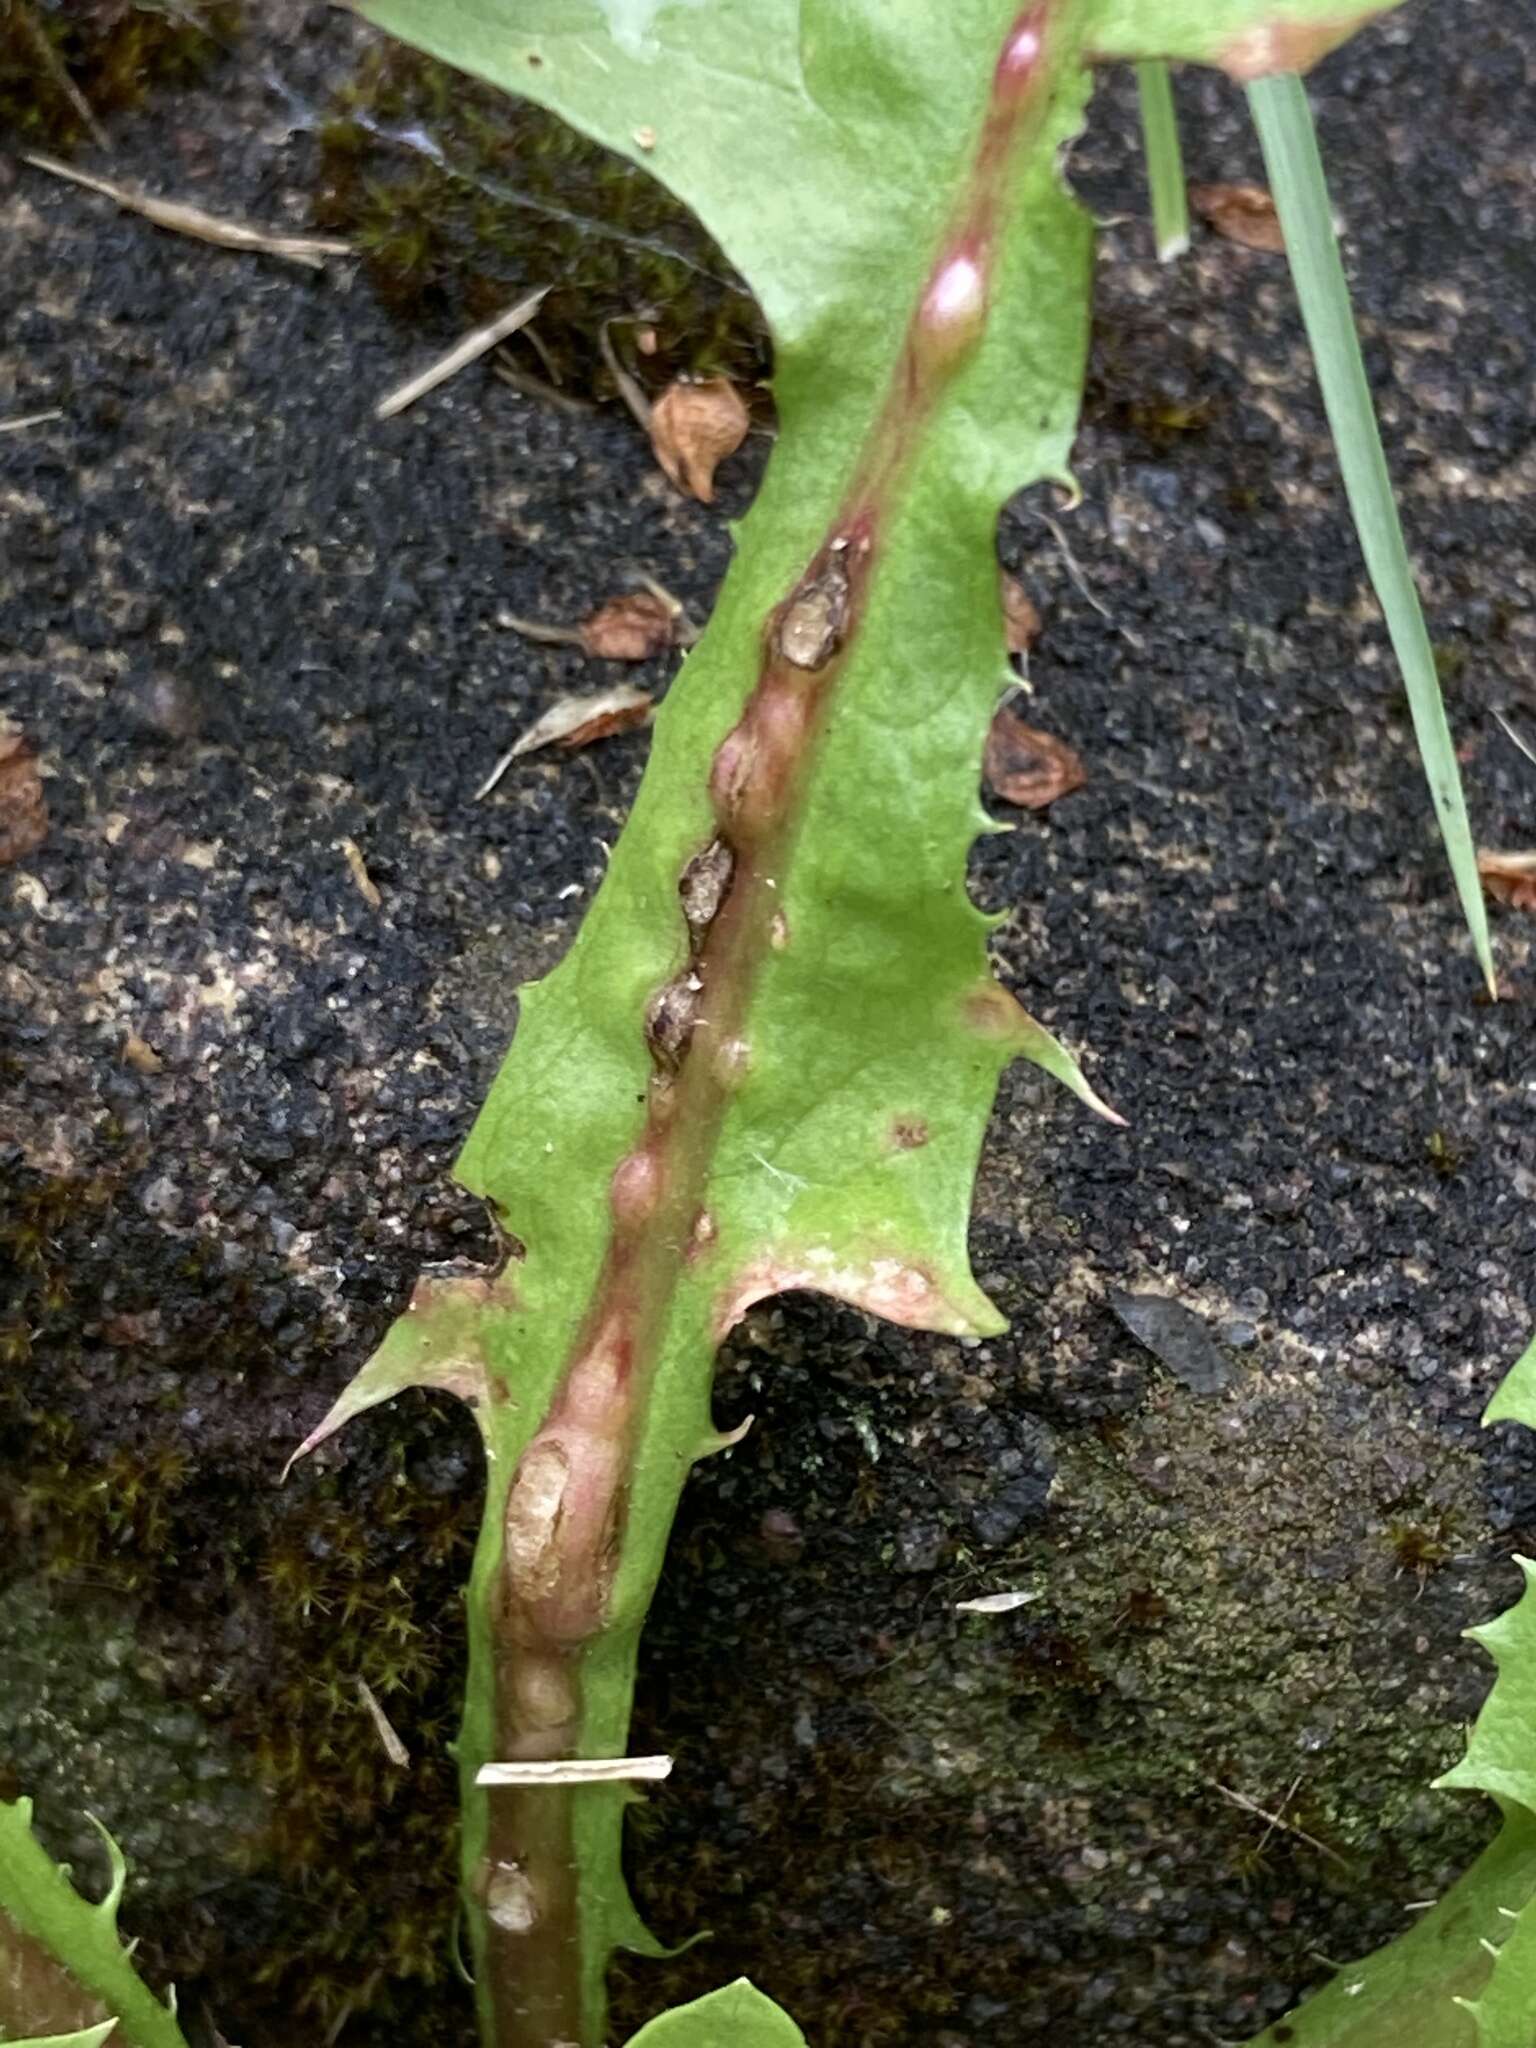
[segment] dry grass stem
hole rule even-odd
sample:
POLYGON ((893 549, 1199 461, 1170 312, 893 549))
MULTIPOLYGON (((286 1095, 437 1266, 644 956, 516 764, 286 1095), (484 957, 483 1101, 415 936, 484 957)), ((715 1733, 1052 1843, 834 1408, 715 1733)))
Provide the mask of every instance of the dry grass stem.
POLYGON ((355 841, 350 838, 344 838, 337 842, 338 850, 342 853, 354 883, 363 898, 374 911, 382 908, 382 895, 371 877, 361 850, 355 841))
POLYGON ((61 419, 65 416, 61 409, 49 409, 0 421, 0 433, 14 432, 61 419))
POLYGON ((47 173, 99 193, 166 230, 239 251, 268 254, 318 270, 326 256, 351 254, 351 245, 345 241, 272 232, 218 216, 180 202, 163 199, 84 172, 43 154, 25 153, 23 160, 47 173))
POLYGON ((396 388, 377 404, 374 415, 381 420, 393 417, 531 321, 550 289, 545 285, 527 294, 492 320, 468 334, 427 368, 396 388))
POLYGON ((601 323, 598 335, 600 352, 621 398, 647 436, 651 433, 652 407, 640 384, 623 365, 611 340, 610 329, 613 324, 612 320, 601 323))
POLYGON ((497 615, 496 622, 499 626, 516 632, 519 636, 541 644, 558 645, 579 645, 583 642, 579 627, 535 620, 501 610, 497 615))
POLYGON ((1346 1859, 1322 1841, 1280 1815, 1267 1810, 1246 1795, 1227 1786, 1214 1778, 1206 1778, 1205 1782, 1238 1808, 1266 1822, 1270 1830, 1277 1828, 1306 1843, 1346 1872, 1350 1867, 1346 1859))
POLYGON ((588 416, 596 411, 596 407, 589 401, 560 389, 551 382, 510 362, 502 354, 492 365, 493 375, 520 395, 548 404, 573 416, 588 416))
POLYGON ((12 25, 19 27, 33 47, 41 64, 73 108, 76 114, 99 148, 108 148, 108 139, 94 111, 70 73, 61 55, 34 16, 30 7, 24 4, 10 6, 7 16, 12 25))

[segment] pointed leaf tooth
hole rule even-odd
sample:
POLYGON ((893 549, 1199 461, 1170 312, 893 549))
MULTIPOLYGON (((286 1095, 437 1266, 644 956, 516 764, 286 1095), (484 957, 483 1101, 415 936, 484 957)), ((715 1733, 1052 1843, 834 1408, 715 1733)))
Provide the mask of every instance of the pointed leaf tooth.
POLYGON ((1536 1338, 1530 1344, 1506 1374, 1487 1405, 1482 1419, 1485 1426, 1498 1421, 1514 1419, 1536 1429, 1536 1338))
POLYGON ((94 1909, 107 1923, 116 1933, 118 1911, 125 1885, 127 1872, 126 1860, 118 1844, 110 1832, 94 1813, 87 1812, 86 1817, 101 1839, 106 1849, 109 1863, 110 1879, 107 1892, 94 1909))
POLYGON ((452 1392, 483 1412, 491 1391, 485 1343, 488 1323, 499 1312, 511 1312, 518 1303, 506 1266, 496 1272, 458 1268, 429 1269, 417 1280, 407 1311, 392 1324, 381 1343, 286 1462, 282 1475, 355 1416, 412 1386, 452 1392))
POLYGON ((967 1000, 966 1012, 971 1028, 981 1036, 998 1044, 1008 1056, 1029 1060, 1067 1087, 1075 1096, 1107 1122, 1124 1129, 1128 1121, 1106 1103, 1088 1081, 1075 1057, 1050 1031, 1029 1014, 1001 984, 993 982, 967 1000))
POLYGON ((693 1462, 697 1462, 735 1446, 744 1440, 755 1422, 755 1415, 749 1414, 741 1423, 731 1430, 723 1432, 713 1432, 703 1438, 693 1456, 693 1462))

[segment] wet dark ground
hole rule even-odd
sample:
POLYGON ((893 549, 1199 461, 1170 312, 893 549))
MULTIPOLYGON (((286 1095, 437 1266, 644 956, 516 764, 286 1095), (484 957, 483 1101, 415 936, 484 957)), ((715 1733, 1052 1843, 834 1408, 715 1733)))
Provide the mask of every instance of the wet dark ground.
MULTIPOLYGON (((679 1759, 636 1834, 635 1883, 658 1933, 714 1932, 676 1964, 624 1972, 622 2019, 749 1969, 829 2048, 911 2040, 958 2048, 1112 2039, 1176 2048, 1253 2031, 1339 1958, 1375 1945, 1477 1845, 1489 1816, 1427 1788, 1481 1697, 1487 1666, 1457 1632, 1514 1597, 1508 1551, 1536 1540, 1536 1465, 1517 1432, 1479 1433, 1478 1412, 1526 1335, 1536 1237, 1529 915, 1495 913, 1506 1001, 1484 1002, 1435 841, 1404 705, 1352 545, 1281 262, 1207 237, 1172 271, 1148 263, 1125 79, 1102 93, 1079 175, 1103 213, 1099 332, 1069 540, 1089 601, 1033 500, 1005 520, 1002 545, 1044 614, 1030 716, 1080 749, 1088 786, 977 856, 1007 972, 1133 1121, 1109 1133, 1024 1069, 1006 1081, 978 1192, 974 1260, 1014 1327, 978 1349, 908 1336, 799 1298, 757 1312, 723 1365, 721 1416, 756 1411, 752 1435, 692 1481, 647 1648, 638 1739, 679 1759), (1224 1391, 1195 1393, 1161 1370, 1108 1309, 1108 1288, 1170 1295, 1206 1315, 1234 1367, 1224 1391), (1034 1597, 1006 1617, 957 1616, 956 1600, 1011 1587, 1034 1597)), ((462 2040, 463 1998, 445 1964, 457 1590, 474 1513, 473 1449, 460 1419, 421 1397, 365 1421, 278 1492, 279 1467, 430 1261, 484 1249, 483 1223, 448 1171, 509 1034, 515 986, 559 955, 640 775, 644 736, 518 767, 485 804, 470 798, 494 756, 555 694, 617 673, 517 639, 499 613, 574 619, 644 569, 706 612, 762 443, 709 511, 675 499, 624 414, 573 420, 470 371, 387 427, 370 407, 451 330, 391 323, 343 263, 319 277, 174 239, 0 158, 0 417, 57 406, 62 420, 0 439, 0 687, 43 759, 52 829, 39 852, 1 874, 0 1231, 15 1272, 0 1384, 9 1536, 0 1566, 0 1791, 36 1790, 57 1842, 83 1856, 81 1805, 110 1821, 136 1864, 131 1916, 155 1957, 244 2044, 462 2040), (380 1694, 416 1761, 397 1774, 358 1704, 358 1675, 380 1694), (360 893, 341 842, 359 848, 382 902, 360 893)), ((1492 715, 1536 731, 1530 91, 1536 6, 1409 8, 1320 73, 1319 110, 1381 407, 1483 844, 1536 842, 1536 777, 1492 715)), ((307 95, 362 32, 320 9, 283 8, 209 84, 116 125, 112 169, 265 220, 303 220, 315 142, 261 64, 307 95)), ((1180 83, 1194 177, 1257 172, 1236 95, 1191 77, 1180 83)))

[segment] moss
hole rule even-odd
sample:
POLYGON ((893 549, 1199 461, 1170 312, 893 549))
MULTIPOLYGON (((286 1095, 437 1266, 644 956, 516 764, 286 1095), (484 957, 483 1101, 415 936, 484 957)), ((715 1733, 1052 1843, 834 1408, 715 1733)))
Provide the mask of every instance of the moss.
POLYGON ((239 28, 239 8, 230 0, 191 0, 173 7, 142 0, 123 0, 117 5, 81 6, 74 0, 5 0, 0 7, 0 130, 29 146, 68 150, 87 136, 88 122, 140 103, 151 84, 183 84, 200 75, 239 28))
POLYGON ((555 280, 535 326, 507 345, 519 369, 582 394, 616 397, 599 339, 606 323, 641 380, 658 388, 679 372, 726 376, 750 388, 767 370, 767 345, 761 319, 745 290, 704 230, 644 170, 576 135, 545 111, 510 98, 398 45, 370 49, 355 75, 338 91, 319 131, 319 180, 313 203, 316 224, 354 238, 377 292, 401 316, 440 315, 465 325, 492 315, 533 284, 555 280))
MULTIPOLYGON (((28 1354, 0 1376, 0 1431, 13 1486, 0 1511, 0 1614, 0 1663, 24 1675, 0 1706, 0 1778, 41 1795, 57 1852, 73 1851, 83 1798, 120 1834, 134 1870, 129 1919, 157 1979, 211 1976, 243 1993, 219 2015, 233 2037, 290 2038, 296 2013, 319 2039, 346 2020, 350 2039, 424 2038, 422 2013, 443 2017, 456 1887, 457 1784, 447 1753, 462 1684, 460 1589, 478 1512, 474 1480, 449 1496, 415 1484, 410 1469, 426 1438, 440 1457, 454 1427, 418 1400, 374 1420, 363 1453, 340 1474, 305 1468, 278 1490, 264 1428, 243 1460, 229 1437, 247 1389, 260 1409, 281 1382, 276 1343, 255 1308, 279 1276, 253 1254, 242 1272, 139 1219, 109 1177, 48 1177, 16 1168, 0 1185, 0 1247, 8 1283, 0 1323, 34 1334, 28 1354), (213 1359, 232 1397, 217 1455, 207 1455, 163 1395, 181 1374, 205 1379, 213 1359), (413 1757, 405 1772, 389 1762, 357 1686, 362 1678, 382 1703, 413 1757), (189 1886, 219 1903, 218 1914, 173 1910, 189 1886)), ((327 1334, 319 1324, 286 1340, 323 1362, 327 1334)))

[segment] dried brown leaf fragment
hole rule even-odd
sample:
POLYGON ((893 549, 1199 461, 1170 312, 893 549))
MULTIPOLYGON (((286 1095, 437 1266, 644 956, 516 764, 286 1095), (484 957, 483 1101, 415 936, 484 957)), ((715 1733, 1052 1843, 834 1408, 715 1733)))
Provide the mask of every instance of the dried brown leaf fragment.
POLYGON ((163 1069, 164 1061, 152 1045, 135 1030, 130 1029, 123 1044, 122 1057, 125 1064, 144 1075, 159 1074, 163 1069))
POLYGON ((1517 909, 1536 909, 1536 851, 1500 853, 1484 849, 1478 852, 1477 865, 1485 893, 1491 900, 1503 902, 1517 909))
POLYGON ((640 590, 605 601, 577 630, 581 647, 591 657, 632 662, 645 661, 673 646, 678 612, 652 591, 640 590))
POLYGON ((1025 723, 1006 703, 995 713, 985 746, 984 773, 987 786, 1004 801, 1028 809, 1042 809, 1086 783, 1086 773, 1078 754, 1063 742, 1025 723))
POLYGON ((42 845, 47 836, 48 816, 36 755, 20 730, 0 720, 0 866, 19 861, 42 845))
POLYGON ((1000 571, 1000 586, 1007 648, 1010 654, 1025 654, 1039 635, 1042 622, 1037 609, 1017 578, 1006 571, 1000 571))
POLYGON ((588 696, 564 696, 556 700, 508 749, 475 793, 477 801, 491 792, 513 761, 528 753, 556 743, 572 751, 646 723, 655 707, 650 694, 626 682, 605 691, 588 696))
POLYGON ((719 464, 739 448, 748 431, 749 417, 746 405, 733 385, 723 377, 696 382, 678 380, 669 385, 650 410, 650 435, 657 460, 674 485, 706 503, 714 501, 714 474, 719 464))
POLYGON ((1250 183, 1191 184, 1188 198, 1197 213, 1222 237, 1248 248, 1273 253, 1285 253, 1285 239, 1273 198, 1266 188, 1250 183))

